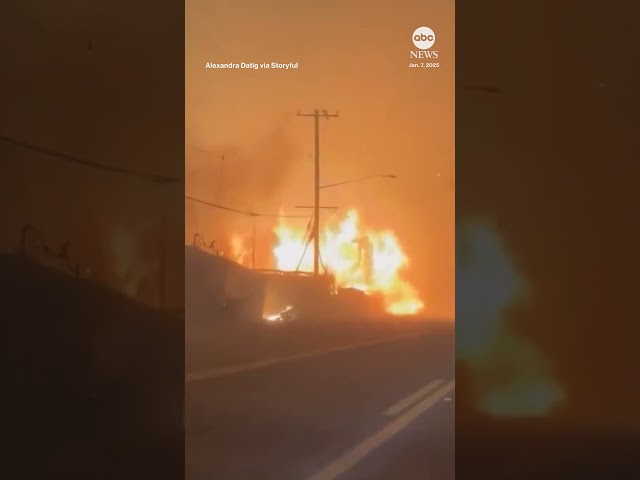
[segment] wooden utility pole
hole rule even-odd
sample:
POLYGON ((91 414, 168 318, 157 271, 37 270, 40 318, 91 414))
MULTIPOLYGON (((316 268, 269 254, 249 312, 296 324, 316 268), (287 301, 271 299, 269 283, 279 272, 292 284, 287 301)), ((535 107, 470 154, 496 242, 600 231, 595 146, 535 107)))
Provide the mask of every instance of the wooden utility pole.
POLYGON ((338 111, 334 114, 330 114, 325 110, 315 109, 313 113, 307 113, 305 114, 298 112, 297 116, 311 117, 314 119, 315 153, 314 197, 314 210, 313 231, 314 251, 313 255, 314 261, 314 275, 318 276, 320 272, 320 241, 319 237, 320 233, 319 223, 320 211, 320 152, 319 141, 320 137, 319 132, 319 119, 322 117, 328 119, 332 117, 338 117, 338 111))
POLYGON ((252 265, 252 269, 256 269, 256 220, 257 216, 253 215, 252 216, 252 265))

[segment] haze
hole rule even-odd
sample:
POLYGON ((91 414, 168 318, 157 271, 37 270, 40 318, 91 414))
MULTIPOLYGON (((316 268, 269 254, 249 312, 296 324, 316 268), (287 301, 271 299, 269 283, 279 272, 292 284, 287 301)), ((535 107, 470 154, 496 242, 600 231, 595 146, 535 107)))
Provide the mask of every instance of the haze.
MULTIPOLYGON (((274 3, 189 0, 186 4, 186 193, 195 197, 236 208, 268 213, 301 214, 293 206, 312 203, 313 161, 313 121, 295 116, 298 110, 305 112, 318 108, 340 112, 340 118, 321 121, 321 184, 331 183, 367 175, 394 174, 397 180, 378 179, 323 191, 321 204, 340 206, 340 213, 355 207, 368 227, 394 230, 412 263, 405 275, 418 287, 430 315, 454 317, 454 11, 452 2, 408 2, 380 7, 368 2, 310 4, 288 1, 274 3), (440 69, 408 69, 411 33, 424 23, 436 31, 440 69), (275 62, 300 64, 297 70, 205 70, 205 63, 275 62)), ((249 218, 186 202, 185 241, 190 243, 195 233, 223 244, 234 232, 250 237, 251 225, 249 218)), ((272 267, 273 220, 262 219, 258 223, 257 267, 272 267)))

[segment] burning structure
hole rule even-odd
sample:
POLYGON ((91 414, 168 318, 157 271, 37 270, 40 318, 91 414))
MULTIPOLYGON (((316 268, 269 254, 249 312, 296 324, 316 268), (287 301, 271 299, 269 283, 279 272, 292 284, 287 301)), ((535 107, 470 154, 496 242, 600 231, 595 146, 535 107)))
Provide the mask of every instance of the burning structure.
MULTIPOLYGON (((416 290, 401 274, 410 263, 395 234, 390 231, 378 231, 360 228, 357 211, 350 211, 343 220, 327 226, 321 231, 320 246, 320 255, 324 270, 332 275, 337 288, 356 290, 380 298, 386 312, 394 314, 415 314, 420 312, 424 306, 416 290)), ((311 250, 307 248, 308 240, 306 232, 281 222, 274 228, 278 243, 272 248, 277 270, 310 272, 313 268, 313 256, 311 250)))

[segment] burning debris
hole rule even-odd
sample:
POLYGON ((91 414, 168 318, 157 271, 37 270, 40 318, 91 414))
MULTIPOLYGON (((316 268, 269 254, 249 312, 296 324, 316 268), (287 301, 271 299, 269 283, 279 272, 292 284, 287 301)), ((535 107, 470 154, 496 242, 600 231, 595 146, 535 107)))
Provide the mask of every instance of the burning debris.
POLYGON ((295 319, 295 314, 293 306, 288 306, 281 311, 275 314, 265 316, 264 319, 269 322, 284 322, 291 321, 295 319))

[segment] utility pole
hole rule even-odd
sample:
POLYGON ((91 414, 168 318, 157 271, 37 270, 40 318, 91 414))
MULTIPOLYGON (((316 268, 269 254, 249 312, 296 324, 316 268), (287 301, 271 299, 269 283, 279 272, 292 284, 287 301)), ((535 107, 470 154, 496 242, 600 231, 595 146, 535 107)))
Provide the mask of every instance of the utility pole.
POLYGON ((314 276, 318 276, 320 271, 320 241, 319 237, 320 233, 319 223, 320 211, 320 151, 319 142, 320 138, 319 131, 319 120, 322 116, 327 119, 340 116, 337 111, 335 114, 330 114, 325 110, 314 109, 314 113, 309 113, 305 114, 298 112, 296 116, 313 117, 314 119, 315 149, 314 201, 314 215, 313 230, 314 252, 314 276))
POLYGON ((256 216, 252 214, 252 223, 253 221, 252 228, 252 269, 256 270, 255 269, 256 253, 256 216))

